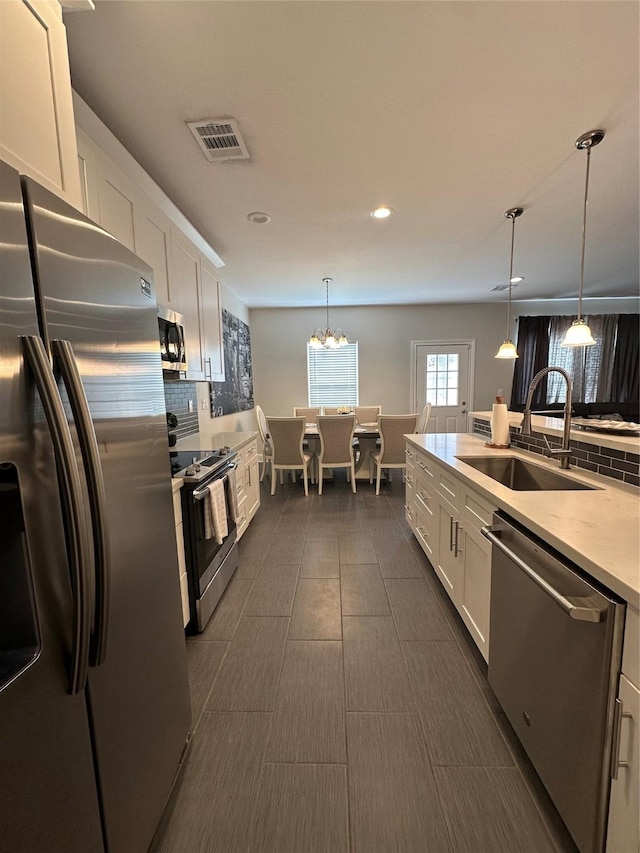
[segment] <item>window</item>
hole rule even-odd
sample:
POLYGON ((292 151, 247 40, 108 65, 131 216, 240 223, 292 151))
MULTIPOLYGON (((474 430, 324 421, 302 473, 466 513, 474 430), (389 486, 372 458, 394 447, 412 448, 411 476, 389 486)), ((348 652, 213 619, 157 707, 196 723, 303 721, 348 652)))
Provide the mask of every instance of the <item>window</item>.
MULTIPOLYGON (((638 314, 622 315, 588 315, 583 318, 591 329, 596 344, 588 347, 562 347, 561 343, 567 328, 575 317, 569 316, 519 317, 518 346, 519 358, 514 366, 514 372, 511 405, 514 409, 524 405, 528 389, 534 376, 540 369, 550 365, 564 368, 571 377, 573 387, 572 400, 586 404, 614 402, 621 403, 638 400, 638 314)), ((565 403, 566 385, 557 373, 552 372, 538 385, 533 400, 534 407, 565 403)))
POLYGON ((434 406, 456 406, 458 402, 458 389, 459 357, 457 353, 442 353, 438 354, 428 354, 426 360, 426 402, 434 406))
POLYGON ((307 346, 308 392, 308 406, 355 406, 359 404, 358 389, 358 342, 351 342, 347 345, 333 350, 307 346))

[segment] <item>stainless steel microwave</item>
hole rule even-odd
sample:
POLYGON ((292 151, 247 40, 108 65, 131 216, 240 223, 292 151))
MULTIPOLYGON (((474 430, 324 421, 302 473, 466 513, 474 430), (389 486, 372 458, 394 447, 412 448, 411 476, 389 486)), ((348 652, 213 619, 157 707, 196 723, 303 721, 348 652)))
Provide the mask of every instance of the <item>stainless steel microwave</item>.
POLYGON ((183 320, 183 316, 169 308, 162 306, 158 306, 158 315, 159 337, 162 366, 163 370, 180 371, 186 371, 187 365, 183 320))

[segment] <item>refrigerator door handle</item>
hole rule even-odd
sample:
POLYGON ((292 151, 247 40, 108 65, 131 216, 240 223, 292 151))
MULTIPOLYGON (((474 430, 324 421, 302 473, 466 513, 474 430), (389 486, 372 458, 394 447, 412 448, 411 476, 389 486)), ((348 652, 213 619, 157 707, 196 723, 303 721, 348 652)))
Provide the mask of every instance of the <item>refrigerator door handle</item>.
POLYGON ((67 544, 72 588, 73 614, 71 659, 68 690, 70 694, 81 693, 87 682, 91 621, 89 566, 91 561, 78 467, 69 427, 52 369, 42 340, 36 336, 22 336, 23 349, 42 403, 54 447, 67 530, 67 544))
POLYGON ((95 667, 105 662, 109 615, 110 545, 107 517, 104 480, 97 439, 86 396, 71 344, 68 340, 51 340, 54 368, 59 370, 66 389, 74 418, 87 481, 93 536, 95 575, 95 594, 94 621, 90 652, 90 664, 95 667))

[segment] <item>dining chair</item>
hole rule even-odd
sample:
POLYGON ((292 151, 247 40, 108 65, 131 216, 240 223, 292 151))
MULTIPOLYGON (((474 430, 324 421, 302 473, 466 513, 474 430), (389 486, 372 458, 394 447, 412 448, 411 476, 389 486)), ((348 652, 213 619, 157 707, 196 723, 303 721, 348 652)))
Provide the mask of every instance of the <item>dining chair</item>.
POLYGON ((344 407, 335 407, 323 406, 323 414, 329 416, 334 416, 340 414, 339 409, 344 407))
POLYGON ((293 406, 293 413, 294 417, 304 416, 307 424, 313 423, 317 423, 317 418, 321 413, 323 407, 297 407, 293 406))
POLYGON ((342 415, 328 416, 318 416, 317 426, 320 439, 320 451, 317 458, 318 472, 318 494, 322 495, 323 479, 323 468, 347 468, 347 479, 351 481, 352 492, 356 493, 355 464, 353 438, 355 427, 355 415, 342 415))
POLYGON ((379 415, 381 414, 382 406, 364 406, 366 407, 356 406, 354 410, 357 425, 371 424, 375 424, 379 415))
POLYGON ((272 447, 268 431, 267 420, 263 410, 260 405, 255 404, 255 411, 258 425, 258 429, 263 446, 263 463, 260 478, 261 483, 264 478, 267 468, 271 465, 272 447))
POLYGON ((431 403, 427 403, 422 410, 419 416, 416 428, 416 433, 421 434, 426 433, 426 429, 427 425, 430 415, 431 407, 431 403))
POLYGON ((371 453, 369 464, 369 483, 373 484, 374 466, 376 470, 376 495, 380 494, 380 483, 381 473, 383 469, 389 470, 389 478, 391 482, 391 469, 398 468, 406 468, 405 440, 403 435, 415 432, 418 418, 418 413, 403 415, 379 415, 378 424, 381 446, 379 451, 371 453))
POLYGON ((309 467, 313 459, 313 454, 304 450, 303 445, 306 424, 304 416, 286 418, 278 417, 267 417, 267 429, 271 442, 272 449, 271 464, 271 495, 275 495, 276 483, 276 472, 287 470, 291 471, 302 470, 303 474, 305 495, 308 496, 308 487, 309 467))

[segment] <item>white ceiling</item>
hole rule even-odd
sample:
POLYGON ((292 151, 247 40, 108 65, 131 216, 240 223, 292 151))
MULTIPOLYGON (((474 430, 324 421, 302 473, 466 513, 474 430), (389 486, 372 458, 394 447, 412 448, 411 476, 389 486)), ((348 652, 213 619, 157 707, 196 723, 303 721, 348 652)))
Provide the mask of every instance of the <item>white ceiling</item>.
POLYGON ((274 0, 125 0, 96 1, 96 11, 66 14, 73 86, 225 260, 220 279, 250 307, 323 304, 322 276, 333 276, 332 305, 443 302, 504 301, 505 293, 489 293, 496 284, 507 284, 511 227, 503 212, 518 204, 526 209, 516 224, 514 273, 526 276, 513 298, 557 298, 578 296, 586 152, 574 149, 577 136, 593 128, 605 128, 606 139, 592 152, 584 296, 637 296, 639 249, 639 82, 638 2, 507 0, 486 2, 274 0), (238 120, 251 160, 208 164, 185 122, 224 116, 238 120), (390 220, 374 221, 368 212, 383 202, 396 211, 390 220), (272 222, 260 226, 246 220, 251 211, 268 212, 272 222))

